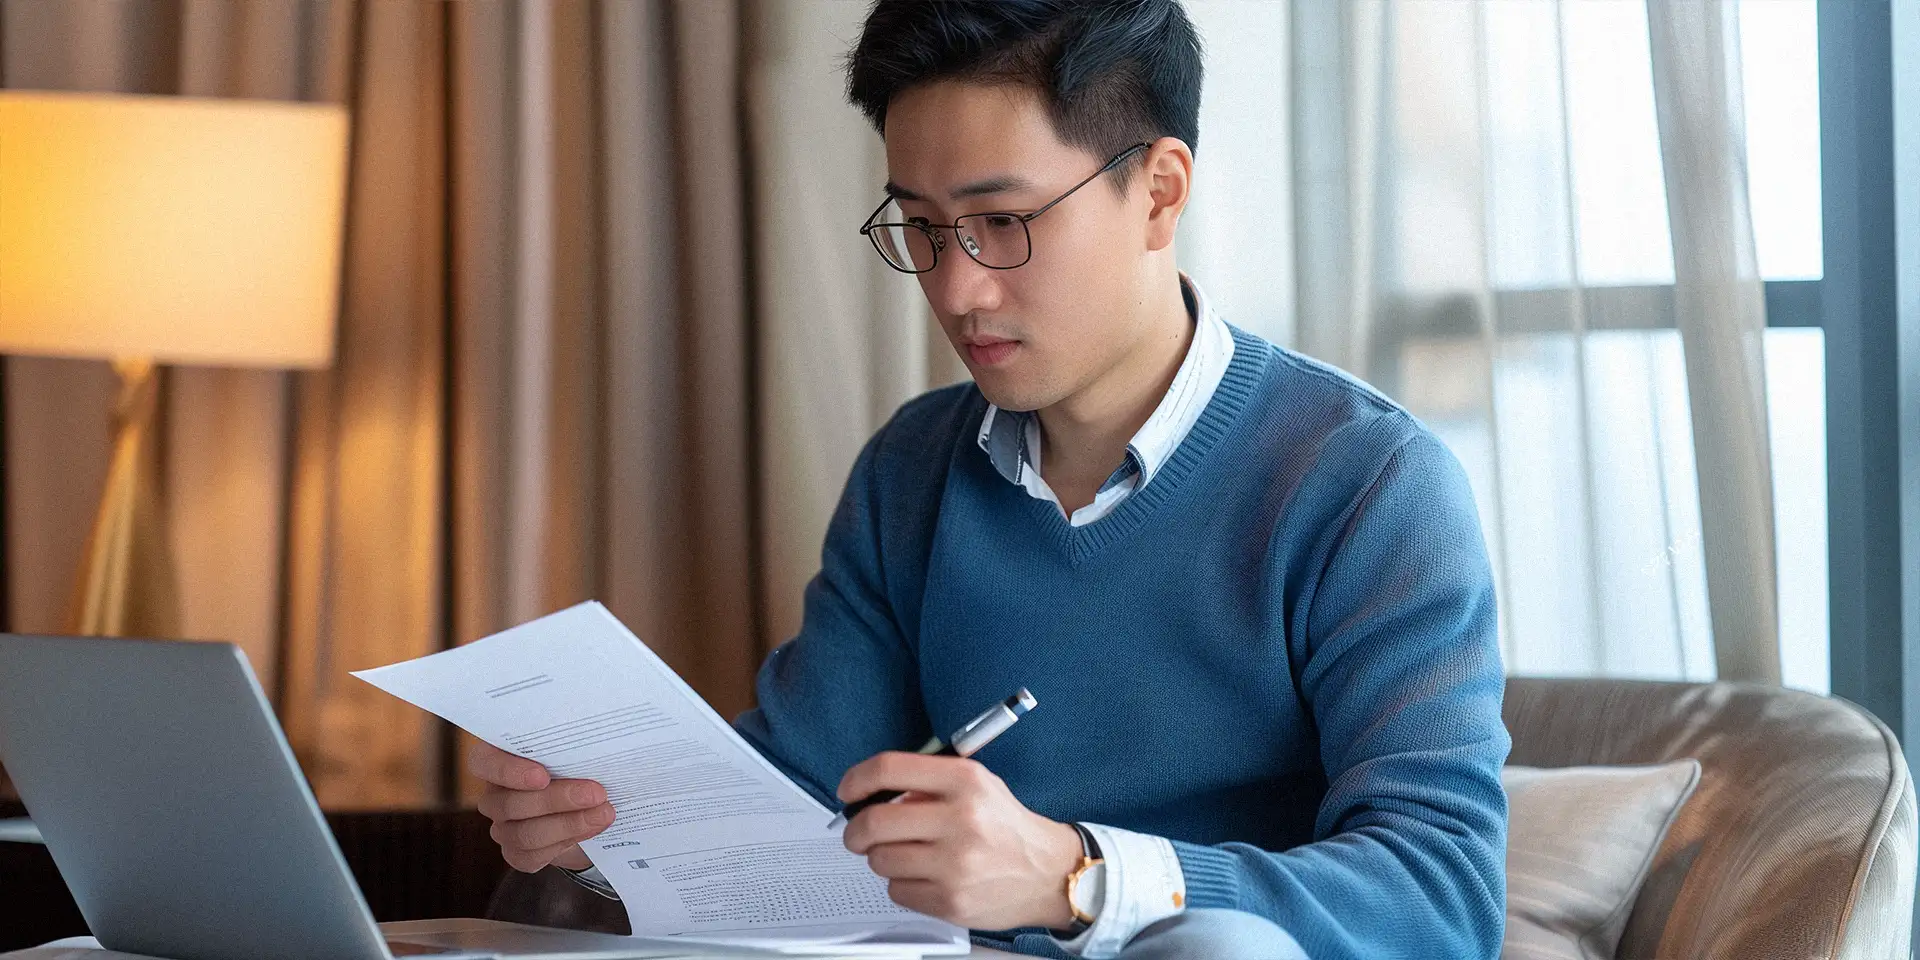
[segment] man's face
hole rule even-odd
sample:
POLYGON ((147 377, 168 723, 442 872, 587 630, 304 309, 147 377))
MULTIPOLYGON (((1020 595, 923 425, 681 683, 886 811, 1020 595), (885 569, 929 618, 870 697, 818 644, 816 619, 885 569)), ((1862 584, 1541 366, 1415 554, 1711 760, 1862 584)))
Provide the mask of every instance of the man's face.
MULTIPOLYGON (((948 230, 936 230, 943 245, 933 270, 916 275, 937 319, 986 398, 1007 410, 1037 410, 1073 396, 1115 365, 1146 334, 1144 261, 1149 200, 1138 171, 1124 198, 1114 191, 1108 172, 1029 223, 1031 260, 1011 270, 993 270, 971 259, 948 230)), ((1036 91, 1020 86, 943 82, 914 87, 896 96, 886 114, 885 143, 891 183, 919 198, 898 200, 906 216, 944 224, 971 213, 1035 211, 1098 169, 1106 159, 1059 141, 1036 91)))

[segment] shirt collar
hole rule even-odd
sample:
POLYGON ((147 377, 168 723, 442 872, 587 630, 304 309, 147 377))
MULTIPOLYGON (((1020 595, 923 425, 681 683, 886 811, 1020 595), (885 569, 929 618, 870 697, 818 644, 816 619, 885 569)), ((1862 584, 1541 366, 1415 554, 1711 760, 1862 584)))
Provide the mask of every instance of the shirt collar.
MULTIPOLYGON (((1166 394, 1127 446, 1125 459, 1101 487, 1102 492, 1139 476, 1137 488, 1145 486, 1178 447, 1209 402, 1231 360, 1234 346, 1230 329, 1212 309, 1198 284, 1181 272, 1182 293, 1196 332, 1166 394)), ((1024 471, 1034 467, 1034 454, 1028 435, 1038 436, 1037 416, 1031 411, 1007 411, 989 403, 978 434, 978 443, 999 473, 1010 482, 1022 485, 1024 471)))

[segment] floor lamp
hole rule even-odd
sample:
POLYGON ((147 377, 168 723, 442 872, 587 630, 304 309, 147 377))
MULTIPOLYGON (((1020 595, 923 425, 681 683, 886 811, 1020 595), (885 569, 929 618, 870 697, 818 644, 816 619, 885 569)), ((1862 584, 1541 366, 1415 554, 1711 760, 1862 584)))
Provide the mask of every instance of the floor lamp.
POLYGON ((340 106, 252 100, 0 91, 0 353, 107 359, 121 376, 108 477, 75 587, 68 629, 77 634, 163 636, 178 634, 178 599, 158 481, 159 458, 154 433, 160 364, 294 368, 322 367, 331 361, 340 269, 349 124, 340 106))

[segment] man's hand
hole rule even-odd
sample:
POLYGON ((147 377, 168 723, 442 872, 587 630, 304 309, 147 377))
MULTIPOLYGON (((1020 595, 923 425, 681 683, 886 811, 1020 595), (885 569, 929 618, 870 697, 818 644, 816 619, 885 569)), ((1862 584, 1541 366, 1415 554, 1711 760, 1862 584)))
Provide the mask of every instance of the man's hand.
POLYGON ((504 860, 516 870, 533 874, 551 863, 570 869, 585 869, 592 864, 577 844, 603 831, 616 818, 603 786, 588 780, 554 780, 542 765, 477 740, 468 752, 467 769, 489 785, 477 804, 479 812, 494 821, 489 834, 501 847, 504 860))
POLYGON ((1082 846, 1073 827, 1047 819, 1024 808, 999 777, 971 759, 887 751, 849 769, 836 793, 846 803, 886 789, 908 792, 899 802, 870 807, 850 821, 843 838, 848 850, 866 856, 871 870, 889 880, 890 898, 905 907, 969 928, 994 930, 1025 926, 1066 929, 1073 920, 1063 883, 1078 863, 1082 846))

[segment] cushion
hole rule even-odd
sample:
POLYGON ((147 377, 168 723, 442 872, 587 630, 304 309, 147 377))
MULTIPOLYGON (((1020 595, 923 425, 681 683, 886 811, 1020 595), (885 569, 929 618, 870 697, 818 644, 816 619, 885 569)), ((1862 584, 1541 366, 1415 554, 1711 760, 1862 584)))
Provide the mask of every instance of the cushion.
POLYGON ((1504 767, 1501 779, 1509 797, 1508 914, 1502 957, 1506 960, 1561 958, 1608 960, 1613 958, 1637 896, 1662 841, 1681 808, 1700 781, 1700 762, 1684 759, 1661 764, 1637 766, 1583 766, 1559 768, 1504 767))

